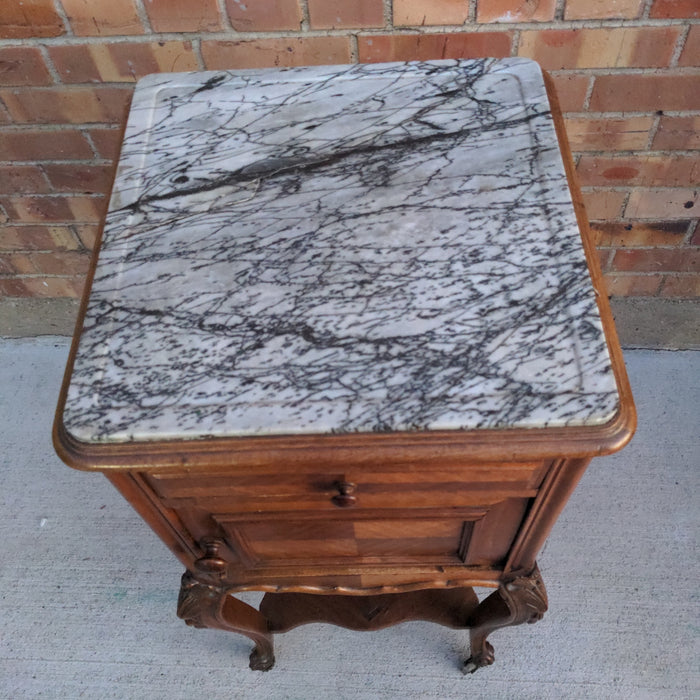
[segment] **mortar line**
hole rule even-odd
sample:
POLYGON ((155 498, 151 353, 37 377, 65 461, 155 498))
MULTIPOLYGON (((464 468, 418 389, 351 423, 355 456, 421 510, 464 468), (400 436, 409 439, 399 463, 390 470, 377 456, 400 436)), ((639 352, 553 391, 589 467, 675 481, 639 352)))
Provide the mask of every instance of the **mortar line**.
POLYGON ((355 35, 351 35, 350 42, 350 61, 354 64, 359 63, 359 44, 357 34, 353 34, 355 35))
POLYGON ((669 63, 669 67, 678 67, 678 62, 688 37, 691 28, 689 24, 688 26, 684 27, 679 36, 669 63))
POLYGON ((511 42, 511 51, 510 55, 517 58, 519 50, 521 35, 521 30, 514 30, 511 42))
POLYGON ((155 33, 152 28, 150 22, 147 12, 143 4, 143 0, 135 0, 134 4, 136 11, 137 15, 143 26, 145 31, 146 35, 151 35, 155 33))
POLYGON ((626 195, 623 199, 619 214, 618 219, 621 220, 626 218, 627 209, 632 193, 632 188, 630 188, 626 195))
POLYGON ((78 198, 76 197, 95 199, 103 199, 108 196, 108 193, 90 193, 70 191, 57 191, 59 192, 41 193, 15 193, 2 196, 6 197, 29 198, 27 197, 44 199, 60 197, 78 198))
POLYGON ((86 140, 89 146, 92 150, 95 158, 101 158, 99 155, 99 150, 93 140, 91 135, 87 129, 80 129, 80 132, 85 140, 86 140))
POLYGON ((554 19, 555 22, 559 22, 564 21, 564 17, 565 7, 566 0, 557 0, 555 8, 554 19))
MULTIPOLYGON (((645 111, 613 111, 605 112, 601 111, 571 112, 566 112, 566 118, 587 119, 604 119, 608 118, 613 119, 623 119, 635 117, 648 117, 655 116, 658 110, 649 110, 645 111)), ((700 110, 663 110, 663 116, 684 117, 689 117, 700 116, 700 110)))
POLYGON ((201 38, 196 38, 198 39, 193 39, 191 43, 194 55, 197 61, 198 69, 201 70, 206 70, 204 59, 201 50, 201 38))
POLYGON ((589 74, 589 79, 582 107, 586 112, 588 112, 596 78, 596 74, 589 74))
POLYGON ((659 110, 654 117, 652 124, 649 130, 649 135, 647 141, 647 145, 646 150, 647 152, 651 150, 653 142, 656 136, 663 113, 662 110, 659 110))
MULTIPOLYGON (((657 158, 664 157, 669 159, 680 158, 695 158, 699 155, 697 150, 660 150, 631 149, 622 151, 608 151, 604 150, 586 151, 575 151, 574 155, 597 157, 607 157, 611 159, 617 159, 647 157, 652 157, 657 158)), ((687 186, 692 187, 692 183, 687 186)))
POLYGON ((226 10, 225 0, 216 0, 216 3, 219 14, 220 20, 224 28, 228 32, 234 32, 236 31, 233 26, 226 10))
MULTIPOLYGON (((384 26, 385 30, 392 30, 393 28, 394 17, 393 16, 393 4, 392 0, 383 0, 383 6, 384 26)), ((357 39, 357 34, 355 34, 355 39, 357 39)))
MULTIPOLYGON (((300 25, 300 31, 306 34, 311 32, 310 25, 311 27, 310 18, 310 11, 308 5, 308 0, 300 0, 299 3, 302 15, 302 19, 300 25)), ((329 35, 327 30, 324 36, 329 35)))
POLYGON ((74 36, 73 30, 66 12, 60 0, 53 0, 53 6, 56 12, 63 22, 64 23, 64 27, 68 36, 74 36))
POLYGON ((43 58, 48 71, 57 86, 63 84, 61 77, 56 68, 49 54, 48 49, 45 45, 39 45, 37 47, 43 58))

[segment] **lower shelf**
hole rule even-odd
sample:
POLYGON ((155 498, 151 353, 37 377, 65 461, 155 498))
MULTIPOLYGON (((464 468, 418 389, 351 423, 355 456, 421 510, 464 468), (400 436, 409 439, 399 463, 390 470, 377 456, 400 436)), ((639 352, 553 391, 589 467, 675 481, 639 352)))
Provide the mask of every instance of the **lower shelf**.
POLYGON ((478 598, 470 587, 440 590, 423 590, 401 593, 362 596, 340 595, 327 596, 301 593, 267 593, 260 604, 260 612, 267 618, 270 632, 284 632, 301 625, 316 622, 327 623, 355 630, 377 630, 409 620, 424 620, 459 629, 468 627, 467 621, 478 606, 478 598))

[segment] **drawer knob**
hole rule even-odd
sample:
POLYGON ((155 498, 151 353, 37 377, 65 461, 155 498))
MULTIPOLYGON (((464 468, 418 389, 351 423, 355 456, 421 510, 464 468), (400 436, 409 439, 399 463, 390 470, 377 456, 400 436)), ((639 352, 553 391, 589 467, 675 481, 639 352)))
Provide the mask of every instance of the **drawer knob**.
POLYGON ((200 540, 200 547, 204 552, 204 556, 198 559, 194 563, 195 569, 201 573, 220 576, 225 572, 226 566, 226 561, 219 556, 219 551, 223 543, 219 538, 208 537, 200 540))
POLYGON ((333 496, 331 500, 335 506, 345 508, 355 505, 357 499, 355 495, 353 495, 356 488, 356 484, 345 481, 337 481, 334 485, 338 492, 337 494, 333 496))

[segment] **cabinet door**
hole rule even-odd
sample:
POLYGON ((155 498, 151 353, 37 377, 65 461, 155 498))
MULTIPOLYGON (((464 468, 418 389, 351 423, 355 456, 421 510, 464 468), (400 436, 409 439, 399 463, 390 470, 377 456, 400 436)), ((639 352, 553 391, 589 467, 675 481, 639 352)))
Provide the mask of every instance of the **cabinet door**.
POLYGON ((464 565, 496 568, 505 560, 527 508, 528 499, 511 498, 487 508, 463 508, 437 511, 433 509, 406 511, 396 518, 382 511, 373 511, 338 514, 332 518, 325 514, 292 515, 288 513, 250 515, 212 514, 218 530, 223 533, 232 552, 245 568, 264 569, 295 566, 324 568, 342 566, 387 565, 397 566, 426 565, 464 565))
POLYGON ((413 518, 387 518, 367 513, 366 517, 342 518, 291 517, 279 518, 272 517, 239 519, 219 515, 214 518, 225 535, 226 541, 245 566, 253 568, 271 568, 295 566, 326 568, 346 565, 461 564, 465 544, 471 537, 473 521, 455 517, 442 517, 422 514, 413 518))

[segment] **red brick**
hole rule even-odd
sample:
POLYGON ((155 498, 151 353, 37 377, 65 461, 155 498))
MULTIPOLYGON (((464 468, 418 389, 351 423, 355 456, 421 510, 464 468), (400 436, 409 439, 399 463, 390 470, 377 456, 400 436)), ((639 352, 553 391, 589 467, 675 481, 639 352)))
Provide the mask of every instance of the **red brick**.
POLYGON ((124 43, 114 44, 109 47, 109 53, 112 59, 109 65, 114 67, 113 72, 107 73, 98 60, 98 67, 104 80, 118 80, 117 76, 127 79, 139 78, 154 72, 178 72, 197 71, 199 66, 191 41, 162 41, 148 44, 130 44, 124 43))
POLYGON ((13 165, 7 166, 0 166, 0 193, 6 194, 25 193, 44 193, 49 191, 48 184, 40 168, 32 165, 23 166, 13 165))
POLYGON ((144 0, 144 5, 153 31, 160 32, 184 32, 217 31, 223 28, 216 0, 198 0, 194 2, 190 0, 144 0))
POLYGON ((566 0, 564 19, 568 20, 589 19, 625 18, 627 19, 638 18, 643 7, 644 0, 566 0))
POLYGON ((565 124, 569 142, 573 151, 624 150, 640 150, 646 148, 650 130, 653 124, 653 117, 605 118, 565 118, 565 124))
POLYGON ((393 0, 393 26, 458 25, 465 24, 469 16, 469 3, 464 0, 435 0, 428 3, 423 0, 393 0))
POLYGON ((556 7, 556 0, 478 0, 477 7, 477 22, 481 23, 494 22, 515 22, 548 21, 553 20, 556 7))
POLYGON ((511 32, 484 32, 479 33, 415 34, 375 35, 358 37, 359 58, 360 62, 402 61, 459 58, 501 57, 510 56, 511 32))
POLYGON ((0 297, 26 297, 31 295, 21 279, 0 277, 0 297))
POLYGON ((568 73, 549 74, 552 79, 553 79, 561 110, 564 112, 578 112, 583 110, 584 103, 591 77, 586 74, 568 73))
POLYGON ((663 116, 661 120, 652 145, 653 150, 673 150, 700 149, 700 116, 676 117, 663 116))
POLYGON ((383 0, 308 0, 310 23, 312 29, 326 29, 359 27, 364 28, 384 26, 383 0))
POLYGON ((698 216, 700 212, 700 188, 695 189, 687 188, 636 188, 632 193, 626 208, 625 216, 629 218, 640 219, 686 219, 698 216))
POLYGON ((668 271, 681 272, 700 272, 700 249, 694 248, 674 248, 670 249, 658 248, 622 249, 616 251, 611 264, 613 269, 619 271, 654 272, 664 272, 668 271))
POLYGON ((97 122, 118 123, 124 121, 131 94, 131 88, 96 86, 92 87, 23 88, 8 88, 0 90, 0 96, 16 123, 84 123, 97 122))
POLYGON ((302 15, 298 0, 257 0, 253 2, 243 2, 239 0, 226 0, 226 9, 232 25, 237 31, 246 32, 259 31, 300 30, 302 15))
POLYGON ((69 275, 85 274, 88 270, 90 262, 90 256, 87 252, 70 252, 32 253, 25 256, 27 262, 22 261, 22 263, 31 265, 31 269, 17 270, 24 274, 69 275))
POLYGON ((16 270, 11 257, 4 255, 0 255, 0 275, 5 275, 16 274, 16 270))
POLYGON ((38 49, 33 47, 9 47, 0 49, 0 85, 10 86, 31 85, 50 85, 53 81, 45 65, 43 57, 38 49))
POLYGON ((632 296, 656 296, 662 282, 663 277, 659 275, 624 275, 606 274, 604 278, 607 290, 609 296, 623 297, 632 296))
POLYGON ((18 279, 12 279, 0 280, 0 294, 12 297, 38 297, 49 298, 64 297, 77 298, 81 297, 85 282, 85 276, 78 276, 74 277, 26 277, 18 279))
POLYGON ((688 228, 688 221, 661 221, 659 222, 603 222, 593 225, 591 229, 596 239, 596 245, 605 248, 647 247, 662 246, 679 246, 683 244, 688 228))
POLYGON ((690 26, 690 30, 678 62, 680 66, 700 66, 700 23, 690 26))
POLYGON ((649 16, 652 18, 700 18, 700 6, 696 0, 654 0, 649 16))
POLYGON ((700 297, 700 276, 696 275, 680 275, 676 276, 666 275, 660 292, 660 296, 666 297, 689 298, 700 297))
POLYGON ((20 2, 13 0, 4 0, 0 5, 0 38, 27 38, 50 37, 62 35, 64 31, 63 22, 56 11, 52 0, 24 0, 20 2))
POLYGON ((43 250, 47 251, 62 250, 78 250, 81 246, 69 226, 20 225, 22 226, 4 226, 0 231, 0 250, 7 251, 28 251, 43 250))
POLYGON ((521 33, 518 55, 534 59, 546 69, 625 67, 665 67, 669 65, 681 27, 629 27, 594 29, 554 29, 525 31, 521 33))
POLYGON ((91 223, 98 223, 104 214, 105 202, 105 197, 73 196, 44 196, 4 197, 1 202, 11 219, 16 222, 34 223, 53 222, 70 222, 77 221, 91 223))
POLYGON ((627 75, 617 74, 596 77, 590 104, 591 111, 649 111, 660 110, 700 110, 700 75, 668 74, 643 74, 627 75))
POLYGON ((98 36, 143 34, 144 30, 137 13, 134 0, 113 0, 96 2, 92 0, 62 0, 63 6, 74 33, 79 36, 98 36))
POLYGON ((48 232, 48 227, 42 226, 3 226, 0 230, 0 251, 8 251, 45 249, 48 250, 53 249, 53 243, 48 232))
POLYGON ((86 194, 107 194, 110 189, 114 167, 110 165, 55 164, 46 164, 43 168, 55 192, 78 192, 86 194))
POLYGON ((651 186, 655 185, 670 187, 700 185, 700 158, 688 156, 665 156, 640 154, 632 156, 597 156, 583 155, 578 163, 577 170, 582 186, 617 186, 621 185, 640 186, 651 186))
POLYGON ((619 218, 627 192, 614 190, 596 190, 594 191, 584 191, 582 194, 588 218, 592 220, 606 220, 619 218))
POLYGON ((49 48, 52 60, 63 81, 67 83, 100 82, 132 82, 149 73, 189 71, 197 70, 198 65, 191 42, 173 41, 148 43, 144 42, 132 43, 121 42, 102 44, 59 46, 49 48))
POLYGON ((90 129, 89 135, 100 157, 109 160, 116 160, 119 154, 122 136, 122 130, 118 129, 90 129))
POLYGON ((0 131, 0 151, 5 159, 16 161, 27 161, 61 159, 88 159, 93 158, 93 152, 84 136, 76 129, 57 129, 49 131, 32 129, 10 130, 0 131))
POLYGON ((351 62, 349 37, 331 36, 329 37, 301 37, 279 38, 232 42, 208 41, 202 42, 202 54, 207 69, 223 69, 273 67, 287 67, 307 65, 343 64, 351 62))
POLYGON ((31 274, 36 274, 37 270, 32 263, 29 255, 23 254, 16 254, 4 255, 0 256, 0 271, 4 274, 22 275, 31 274))
POLYGON ((49 46, 48 50, 50 57, 63 83, 76 83, 97 82, 101 81, 99 72, 90 52, 90 45, 66 45, 64 46, 49 46))

